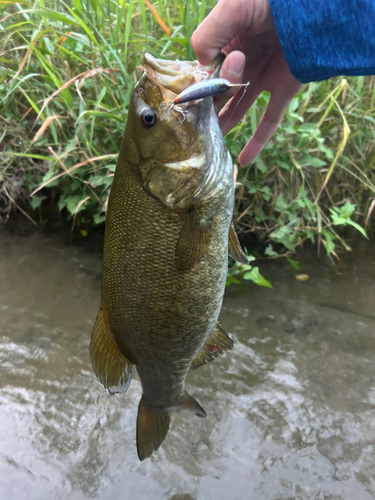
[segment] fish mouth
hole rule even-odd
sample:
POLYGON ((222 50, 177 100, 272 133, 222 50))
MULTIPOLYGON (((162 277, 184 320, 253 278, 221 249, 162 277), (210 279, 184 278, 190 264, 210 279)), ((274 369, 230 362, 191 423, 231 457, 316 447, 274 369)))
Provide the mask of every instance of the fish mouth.
POLYGON ((144 57, 144 66, 142 67, 151 81, 158 85, 165 101, 171 101, 177 95, 190 86, 203 80, 213 78, 217 76, 225 56, 224 54, 220 54, 211 65, 200 68, 198 61, 181 61, 177 60, 173 61, 160 59, 157 59, 147 52, 144 57))

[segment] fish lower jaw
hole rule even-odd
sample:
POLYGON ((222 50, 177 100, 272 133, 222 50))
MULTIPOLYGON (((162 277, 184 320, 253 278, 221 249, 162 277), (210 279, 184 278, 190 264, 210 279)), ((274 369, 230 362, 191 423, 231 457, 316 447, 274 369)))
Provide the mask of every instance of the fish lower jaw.
POLYGON ((204 168, 206 164, 206 156, 204 152, 203 153, 191 157, 186 160, 181 160, 183 161, 177 162, 165 163, 164 166, 172 169, 181 171, 186 170, 193 168, 199 170, 204 168))

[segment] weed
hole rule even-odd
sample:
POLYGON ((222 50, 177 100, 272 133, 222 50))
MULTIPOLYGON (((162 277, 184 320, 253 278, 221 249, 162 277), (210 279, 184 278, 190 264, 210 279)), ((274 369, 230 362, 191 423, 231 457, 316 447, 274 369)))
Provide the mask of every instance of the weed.
MULTIPOLYGON (((0 114, 8 125, 14 119, 27 138, 17 148, 7 132, 2 138, 1 194, 8 191, 13 200, 19 195, 21 188, 34 194, 30 201, 35 210, 42 202, 49 186, 59 191, 58 206, 72 218, 72 224, 85 228, 103 223, 105 219, 105 207, 127 115, 128 104, 136 79, 135 67, 141 63, 145 50, 158 57, 188 59, 194 58, 190 42, 191 32, 215 4, 214 0, 138 0, 44 0, 13 2, 0 0, 3 7, 0 17, 0 114)), ((335 245, 344 244, 339 228, 350 225, 362 232, 369 229, 375 203, 375 77, 334 78, 333 80, 309 84, 294 98, 278 131, 259 157, 249 167, 239 170, 235 208, 236 224, 243 242, 250 248, 251 238, 265 242, 265 256, 291 255, 306 239, 324 246, 329 255, 335 255, 335 245)), ((245 118, 227 136, 227 144, 235 159, 253 132, 268 103, 269 95, 263 93, 245 118)), ((259 281, 256 269, 235 268, 230 277, 241 274, 259 281)), ((9 212, 11 202, 3 202, 4 213, 9 212)))

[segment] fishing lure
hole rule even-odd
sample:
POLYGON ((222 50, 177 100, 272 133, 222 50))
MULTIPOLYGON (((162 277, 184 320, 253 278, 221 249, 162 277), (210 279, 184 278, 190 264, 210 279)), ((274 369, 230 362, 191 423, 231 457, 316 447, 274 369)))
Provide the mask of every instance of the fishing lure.
POLYGON ((202 80, 202 81, 192 85, 180 93, 177 97, 173 99, 172 103, 172 107, 177 104, 180 104, 195 100, 217 95, 223 93, 227 91, 233 87, 245 87, 245 93, 250 83, 242 84, 233 84, 229 81, 225 79, 219 78, 215 78, 208 80, 202 80))

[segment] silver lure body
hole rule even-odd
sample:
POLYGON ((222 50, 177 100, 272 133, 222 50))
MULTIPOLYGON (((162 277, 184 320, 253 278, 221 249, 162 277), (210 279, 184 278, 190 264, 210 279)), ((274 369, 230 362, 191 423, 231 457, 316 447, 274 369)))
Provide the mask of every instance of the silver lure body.
POLYGON ((214 79, 204 80, 192 85, 180 93, 173 101, 174 104, 180 104, 195 100, 217 95, 218 94, 223 93, 233 86, 238 86, 232 84, 228 80, 221 78, 212 78, 214 79))

